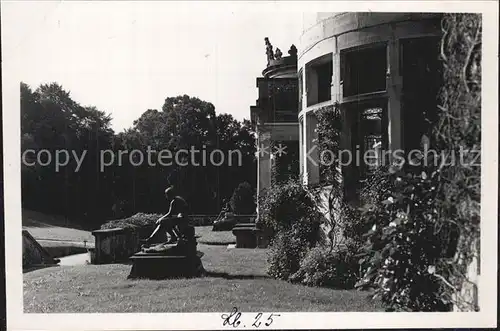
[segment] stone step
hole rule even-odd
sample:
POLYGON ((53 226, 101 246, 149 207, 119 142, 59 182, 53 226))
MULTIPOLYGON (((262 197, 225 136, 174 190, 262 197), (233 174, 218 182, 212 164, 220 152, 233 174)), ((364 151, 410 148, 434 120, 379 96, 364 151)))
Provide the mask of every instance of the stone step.
POLYGON ((255 228, 256 226, 256 224, 254 223, 237 223, 233 228, 233 229, 236 228, 240 228, 244 227, 242 228, 248 227, 255 228))

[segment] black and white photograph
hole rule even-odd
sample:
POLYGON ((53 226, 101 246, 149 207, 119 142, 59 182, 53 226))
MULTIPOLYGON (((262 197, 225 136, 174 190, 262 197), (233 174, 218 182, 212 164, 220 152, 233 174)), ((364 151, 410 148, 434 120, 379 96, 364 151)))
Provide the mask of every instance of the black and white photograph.
POLYGON ((496 327, 497 294, 498 105, 498 1, 430 2, 263 2, 1 1, 6 265, 8 324, 12 330, 197 329, 239 329, 417 327, 496 327))

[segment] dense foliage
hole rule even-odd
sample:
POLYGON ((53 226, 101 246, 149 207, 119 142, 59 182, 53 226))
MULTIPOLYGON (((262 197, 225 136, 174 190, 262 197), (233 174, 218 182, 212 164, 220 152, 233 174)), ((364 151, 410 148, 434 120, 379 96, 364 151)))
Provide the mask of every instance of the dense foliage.
POLYGON ((282 230, 287 231, 292 229, 296 230, 298 236, 299 236, 311 245, 313 245, 318 241, 320 221, 322 216, 316 205, 314 196, 307 189, 299 180, 292 178, 287 181, 274 185, 269 188, 260 196, 259 205, 259 224, 277 233, 282 230))
POLYGON ((295 229, 291 229, 287 230, 281 229, 274 237, 268 253, 268 274, 275 278, 285 280, 290 280, 291 276, 299 270, 301 260, 304 258, 311 246, 308 242, 296 235, 295 229))
POLYGON ((359 268, 357 260, 352 251, 347 250, 331 251, 322 246, 316 246, 307 252, 307 253, 300 262, 300 267, 298 271, 290 277, 292 282, 299 282, 308 286, 324 286, 342 289, 349 289, 353 288, 359 276, 359 268))
MULTIPOLYGON (((229 199, 239 183, 247 182, 256 187, 255 141, 252 126, 247 120, 242 123, 227 114, 216 114, 213 104, 186 95, 166 98, 161 111, 149 109, 136 120, 131 128, 117 134, 111 129, 111 116, 93 107, 84 107, 72 99, 69 93, 56 83, 42 85, 34 90, 22 82, 21 87, 21 116, 22 152, 32 149, 37 152, 43 149, 49 151, 53 162, 46 166, 41 166, 32 152, 26 153, 26 161, 32 165, 22 164, 22 183, 23 207, 47 213, 58 214, 81 221, 83 226, 97 227, 106 219, 123 218, 139 212, 154 213, 164 213, 168 210, 163 193, 166 186, 175 185, 181 195, 187 199, 193 214, 218 214, 224 199, 229 199), (206 152, 206 166, 196 166, 202 162, 203 152, 196 152, 194 163, 184 158, 181 162, 189 161, 188 165, 178 165, 171 157, 172 164, 160 164, 154 151, 168 150, 173 154, 182 149, 192 149, 206 152), (67 150, 70 156, 68 164, 56 170, 54 160, 57 150, 67 150), (220 149, 226 158, 222 166, 212 165, 209 158, 210 152, 216 149, 220 149), (141 164, 138 153, 131 157, 131 150, 139 150, 145 158, 141 164), (148 162, 148 150, 151 151, 153 166, 148 162), (111 165, 102 168, 101 157, 111 165), (79 166, 72 152, 83 160, 79 166), (236 154, 229 154, 231 150, 240 152, 241 158, 236 154), (127 152, 122 154, 121 163, 118 158, 119 152, 127 152), (232 155, 232 166, 227 158, 232 155)), ((40 154, 42 162, 47 159, 47 155, 40 154)))
POLYGON ((444 311, 449 309, 447 302, 441 300, 439 281, 433 274, 435 270, 435 265, 445 249, 446 242, 436 234, 437 230, 438 215, 434 206, 436 195, 438 172, 428 173, 428 169, 419 166, 407 167, 404 172, 395 166, 388 172, 387 177, 391 185, 374 204, 365 204, 362 216, 366 224, 373 225, 367 234, 368 241, 364 249, 365 254, 360 263, 367 266, 363 279, 360 283, 360 287, 366 286, 375 288, 375 296, 380 297, 390 309, 417 311, 444 311))
POLYGON ((322 216, 317 208, 313 195, 296 179, 292 178, 287 181, 272 185, 265 193, 260 196, 259 205, 259 226, 270 231, 274 234, 269 255, 269 274, 277 278, 287 280, 300 269, 300 262, 310 248, 314 247, 321 239, 320 225, 322 216))
POLYGON ((158 219, 163 215, 159 214, 152 214, 139 213, 123 219, 118 219, 109 221, 101 225, 101 229, 125 228, 133 228, 154 225, 158 219))
POLYGON ((444 65, 444 77, 445 83, 440 94, 439 116, 434 132, 434 148, 441 152, 442 158, 436 206, 439 216, 441 228, 455 228, 459 234, 456 253, 453 257, 441 259, 436 269, 436 276, 440 278, 444 298, 453 302, 459 310, 467 311, 478 310, 477 289, 477 281, 468 275, 467 270, 473 261, 479 262, 481 174, 481 69, 482 19, 480 14, 445 14, 443 21, 443 36, 441 54, 444 65))
POLYGON ((230 202, 231 210, 236 214, 241 215, 245 215, 254 214, 256 206, 254 199, 255 193, 254 195, 254 190, 251 185, 247 182, 243 182, 238 185, 235 189, 231 197, 230 202))

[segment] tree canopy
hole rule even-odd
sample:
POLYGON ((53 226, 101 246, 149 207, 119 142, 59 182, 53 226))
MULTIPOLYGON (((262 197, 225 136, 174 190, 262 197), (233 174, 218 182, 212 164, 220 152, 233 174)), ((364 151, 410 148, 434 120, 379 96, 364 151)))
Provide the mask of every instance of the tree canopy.
POLYGON ((186 95, 166 98, 160 110, 148 109, 126 130, 116 134, 111 128, 112 116, 92 106, 83 106, 72 99, 70 93, 57 83, 43 84, 34 90, 25 83, 21 83, 21 146, 24 159, 22 163, 23 207, 78 219, 93 227, 107 219, 129 215, 138 212, 166 212, 167 206, 162 192, 169 185, 175 185, 190 205, 192 214, 207 214, 218 213, 224 200, 228 199, 240 182, 247 182, 256 185, 256 170, 254 133, 248 121, 239 122, 229 114, 216 114, 214 104, 186 95), (62 158, 66 155, 61 150, 68 151, 68 164, 57 168, 52 164, 57 154, 62 158), (172 156, 169 162, 159 162, 160 151, 167 150, 172 156), (212 164, 210 157, 212 152, 215 156, 216 164, 212 164), (52 163, 44 165, 49 153, 52 163), (227 159, 219 165, 221 154, 227 159), (175 154, 183 155, 176 161, 175 154), (185 151, 197 151, 189 154, 185 151))

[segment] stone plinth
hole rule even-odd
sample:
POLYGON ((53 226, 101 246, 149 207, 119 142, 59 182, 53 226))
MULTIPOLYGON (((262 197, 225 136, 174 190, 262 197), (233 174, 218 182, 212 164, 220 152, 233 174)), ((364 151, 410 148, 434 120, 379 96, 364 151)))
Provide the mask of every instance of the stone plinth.
POLYGON ((130 274, 128 278, 142 278, 157 279, 198 277, 203 275, 204 271, 201 260, 202 253, 196 251, 197 244, 194 227, 188 226, 183 229, 181 237, 177 243, 167 244, 169 243, 160 243, 150 247, 144 247, 137 253, 130 258, 133 264, 130 274))
POLYGON ((160 253, 151 253, 139 252, 131 257, 133 264, 131 271, 128 277, 130 279, 138 278, 159 279, 201 277, 204 273, 204 269, 201 260, 203 254, 199 252, 193 256, 171 255, 167 255, 160 253))
POLYGON ((259 231, 255 226, 255 224, 251 223, 249 224, 238 224, 233 228, 232 232, 236 237, 236 248, 257 248, 257 234, 259 231))

